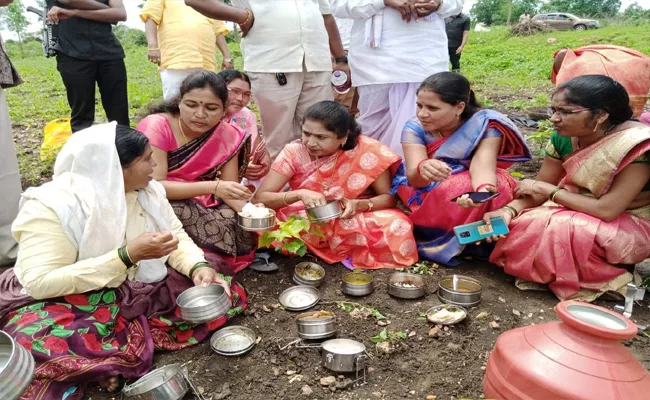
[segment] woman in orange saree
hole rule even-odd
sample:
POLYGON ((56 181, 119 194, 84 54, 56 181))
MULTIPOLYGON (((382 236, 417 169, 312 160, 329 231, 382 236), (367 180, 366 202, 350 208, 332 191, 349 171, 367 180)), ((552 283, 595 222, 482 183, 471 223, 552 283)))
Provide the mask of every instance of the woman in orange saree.
POLYGON ((639 263, 650 256, 650 204, 649 197, 650 163, 646 155, 650 148, 650 127, 632 120, 632 112, 625 89, 613 79, 602 75, 587 75, 572 79, 559 87, 552 98, 551 119, 556 130, 550 141, 542 167, 535 180, 523 180, 516 189, 517 198, 499 210, 486 214, 485 221, 500 215, 509 223, 510 234, 499 241, 489 260, 504 268, 507 273, 523 280, 518 282, 519 288, 529 288, 546 283, 559 299, 577 299, 591 301, 606 291, 622 291, 633 276, 620 265, 639 263))
POLYGON ((256 193, 253 202, 260 202, 277 211, 278 220, 285 221, 293 214, 305 216, 305 208, 324 205, 327 199, 340 199, 344 210, 340 219, 328 221, 322 227, 324 238, 308 233, 302 237, 309 251, 329 263, 343 262, 348 259, 354 267, 369 269, 402 267, 411 265, 418 261, 417 249, 412 230, 412 224, 406 215, 395 208, 397 199, 389 193, 391 184, 390 167, 402 161, 391 149, 376 140, 363 136, 354 119, 341 104, 331 101, 324 101, 314 105, 306 111, 301 140, 288 144, 277 157, 269 174, 256 193), (288 182, 290 191, 281 191, 288 182))
POLYGON ((578 48, 574 50, 568 49, 562 49, 555 54, 551 80, 557 87, 574 78, 583 75, 603 74, 610 77, 621 83, 628 93, 634 116, 639 118, 647 101, 650 88, 650 57, 638 51, 620 46, 608 45, 592 45, 578 48))

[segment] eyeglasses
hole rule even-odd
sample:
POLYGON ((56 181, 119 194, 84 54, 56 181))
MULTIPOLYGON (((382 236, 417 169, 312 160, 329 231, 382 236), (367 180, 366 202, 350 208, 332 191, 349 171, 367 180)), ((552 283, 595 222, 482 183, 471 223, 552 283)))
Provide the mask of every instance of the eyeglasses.
POLYGON ((558 116, 563 117, 582 112, 592 110, 589 108, 580 108, 571 110, 561 109, 557 109, 553 107, 548 107, 547 112, 549 117, 553 117, 555 114, 560 115, 558 116))
POLYGON ((250 98, 251 96, 251 92, 249 91, 243 91, 237 88, 228 88, 228 90, 232 95, 237 96, 241 96, 245 98, 250 98))

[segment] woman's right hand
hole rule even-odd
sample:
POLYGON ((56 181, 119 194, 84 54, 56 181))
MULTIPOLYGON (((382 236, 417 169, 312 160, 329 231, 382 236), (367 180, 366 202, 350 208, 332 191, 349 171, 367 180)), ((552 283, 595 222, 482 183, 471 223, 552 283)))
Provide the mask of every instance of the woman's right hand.
POLYGON ((308 190, 300 190, 298 194, 305 207, 305 209, 309 209, 317 206, 321 206, 326 204, 327 202, 324 195, 320 193, 308 190))
POLYGON ((168 255, 178 248, 179 240, 169 232, 145 232, 127 244, 127 251, 130 258, 134 263, 136 263, 142 260, 157 259, 168 255))
MULTIPOLYGON (((503 208, 499 209, 485 213, 482 221, 488 225, 491 225, 491 219, 499 217, 503 218, 506 226, 508 227, 513 217, 511 213, 507 210, 503 208)), ((485 239, 486 243, 491 243, 505 238, 505 235, 494 235, 485 239)))
POLYGON ((231 181, 225 181, 221 180, 218 185, 215 195, 219 198, 223 200, 239 200, 246 201, 252 199, 253 193, 246 187, 237 182, 231 181))
POLYGON ((448 178, 451 174, 452 169, 444 162, 439 160, 434 159, 426 160, 419 165, 419 172, 421 177, 429 181, 438 182, 442 181, 448 178))

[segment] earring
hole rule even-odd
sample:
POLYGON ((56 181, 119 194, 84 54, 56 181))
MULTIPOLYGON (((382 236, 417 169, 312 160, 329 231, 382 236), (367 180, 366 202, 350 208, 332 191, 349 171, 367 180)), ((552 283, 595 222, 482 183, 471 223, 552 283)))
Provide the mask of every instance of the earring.
POLYGON ((597 123, 593 131, 594 132, 596 132, 598 129, 601 123, 600 119, 598 122, 597 120, 597 123))

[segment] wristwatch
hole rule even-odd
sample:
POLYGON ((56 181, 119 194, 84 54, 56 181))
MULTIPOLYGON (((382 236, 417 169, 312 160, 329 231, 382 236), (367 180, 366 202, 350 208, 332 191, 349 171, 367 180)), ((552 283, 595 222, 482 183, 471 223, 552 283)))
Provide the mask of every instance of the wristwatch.
POLYGON ((233 62, 233 58, 224 58, 223 61, 223 63, 228 63, 232 64, 233 62))
POLYGON ((335 62, 338 63, 348 63, 348 59, 347 56, 341 56, 343 57, 339 57, 335 58, 335 62))

